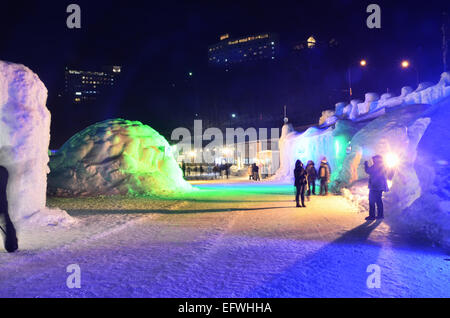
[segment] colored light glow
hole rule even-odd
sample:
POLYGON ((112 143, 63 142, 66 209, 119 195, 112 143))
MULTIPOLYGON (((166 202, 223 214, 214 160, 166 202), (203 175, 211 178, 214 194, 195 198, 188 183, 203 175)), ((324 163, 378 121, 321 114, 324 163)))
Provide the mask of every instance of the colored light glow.
POLYGON ((339 155, 340 147, 339 142, 337 139, 335 142, 335 147, 336 157, 340 156, 339 155))
POLYGON ((384 162, 387 168, 392 168, 396 167, 399 163, 400 161, 397 155, 393 153, 389 153, 384 156, 384 162))
POLYGON ((367 61, 363 59, 363 60, 360 61, 360 65, 362 66, 366 66, 367 65, 367 61))
POLYGON ((404 68, 408 68, 410 65, 409 61, 405 60, 404 59, 401 63, 401 67, 404 68))
MULTIPOLYGON (((165 138, 152 128, 137 121, 119 120, 124 129, 122 133, 111 137, 113 145, 122 145, 122 139, 125 138, 126 147, 123 151, 123 164, 120 168, 120 173, 129 174, 135 184, 130 183, 129 194, 136 195, 144 195, 157 192, 160 188, 163 193, 170 193, 171 189, 178 191, 190 190, 191 187, 184 181, 182 172, 171 152, 171 147, 165 138), (136 186, 140 189, 139 193, 135 192, 136 186)), ((95 125, 86 129, 97 129, 95 125)), ((112 134, 111 130, 108 134, 112 134)))

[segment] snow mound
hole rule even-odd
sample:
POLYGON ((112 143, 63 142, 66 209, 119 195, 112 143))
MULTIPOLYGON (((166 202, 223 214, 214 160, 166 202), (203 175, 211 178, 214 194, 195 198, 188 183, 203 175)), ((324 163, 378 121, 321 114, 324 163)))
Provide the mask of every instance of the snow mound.
POLYGON ((171 153, 171 147, 164 137, 152 128, 137 121, 132 121, 121 119, 111 119, 92 125, 72 137, 51 157, 48 192, 52 195, 63 196, 131 195, 169 195, 185 191, 192 190, 191 186, 183 178, 182 172, 171 153))
POLYGON ((7 169, 9 176, 7 189, 8 211, 13 222, 19 226, 31 215, 39 216, 41 224, 45 224, 49 217, 67 221, 71 219, 64 211, 56 210, 50 213, 43 213, 46 209, 46 196, 48 165, 48 149, 50 138, 50 114, 46 106, 47 94, 47 89, 38 76, 25 66, 6 62, 0 60, 0 116, 1 120, 0 131, 0 165, 7 169))

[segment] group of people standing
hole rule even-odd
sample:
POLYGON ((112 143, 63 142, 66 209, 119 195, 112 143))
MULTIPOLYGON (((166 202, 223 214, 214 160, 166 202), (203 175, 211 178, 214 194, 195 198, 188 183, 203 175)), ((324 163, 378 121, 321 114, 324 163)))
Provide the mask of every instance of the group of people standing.
MULTIPOLYGON (((295 179, 294 184, 296 188, 296 207, 306 207, 304 202, 306 189, 307 195, 315 194, 315 183, 318 178, 320 181, 320 195, 328 195, 328 184, 330 180, 331 173, 331 169, 325 157, 323 157, 318 170, 314 167, 314 162, 309 160, 305 168, 301 160, 297 160, 295 165, 294 174, 295 179)), ((394 170, 385 167, 383 157, 379 155, 372 156, 373 163, 371 167, 367 161, 364 162, 365 171, 369 178, 368 187, 369 185, 369 216, 365 219, 369 221, 384 218, 384 209, 382 197, 384 192, 389 191, 387 180, 393 178, 394 170)))
POLYGON ((305 168, 301 160, 297 160, 295 165, 294 174, 294 184, 296 188, 296 201, 297 207, 306 207, 305 202, 305 191, 308 197, 312 194, 316 196, 316 180, 320 180, 320 195, 328 195, 328 184, 330 181, 331 173, 331 169, 326 157, 323 157, 319 167, 317 171, 313 161, 309 160, 305 168), (301 206, 300 203, 300 198, 301 200, 301 206))
POLYGON ((180 166, 182 170, 184 178, 193 176, 194 177, 201 177, 206 175, 212 175, 216 178, 220 177, 221 179, 224 175, 228 179, 230 175, 231 164, 223 164, 219 165, 217 164, 213 166, 209 165, 206 166, 206 171, 203 165, 197 166, 185 165, 187 164, 183 161, 180 166))

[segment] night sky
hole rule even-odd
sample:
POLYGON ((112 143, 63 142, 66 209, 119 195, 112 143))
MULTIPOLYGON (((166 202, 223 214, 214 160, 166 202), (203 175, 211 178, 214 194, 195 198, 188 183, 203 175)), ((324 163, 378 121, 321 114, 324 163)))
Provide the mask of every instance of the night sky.
MULTIPOLYGON (((64 67, 96 68, 103 65, 123 65, 124 85, 121 92, 116 94, 117 111, 104 110, 103 116, 115 115, 137 120, 145 116, 143 121, 162 131, 173 129, 180 123, 169 120, 173 114, 186 112, 186 104, 165 101, 165 96, 172 95, 168 88, 170 84, 184 81, 187 73, 192 72, 200 78, 198 86, 209 79, 201 76, 207 69, 207 46, 218 42, 219 35, 227 33, 234 37, 266 32, 277 32, 285 48, 314 34, 318 39, 337 38, 349 60, 365 57, 374 68, 380 69, 378 81, 387 74, 398 71, 398 63, 403 57, 414 60, 420 73, 421 81, 437 81, 442 70, 441 35, 442 12, 449 9, 449 1, 318 1, 293 2, 273 1, 117 1, 15 1, 5 0, 0 15, 0 59, 25 64, 38 74, 49 90, 48 106, 53 115, 53 120, 64 121, 64 110, 74 105, 59 105, 56 97, 63 87, 64 67), (370 30, 365 25, 367 5, 374 2, 382 6, 382 30, 370 30), (71 30, 66 27, 66 6, 71 3, 80 4, 82 13, 82 30, 71 30)), ((77 132, 52 123, 52 135, 61 138, 51 139, 55 146, 77 132)), ((83 125, 103 118, 97 115, 87 115, 83 125)), ((406 76, 395 80, 406 82, 412 78, 406 76)), ((405 83, 394 83, 390 86, 401 86, 405 83)), ((308 122, 316 118, 306 118, 308 122)))

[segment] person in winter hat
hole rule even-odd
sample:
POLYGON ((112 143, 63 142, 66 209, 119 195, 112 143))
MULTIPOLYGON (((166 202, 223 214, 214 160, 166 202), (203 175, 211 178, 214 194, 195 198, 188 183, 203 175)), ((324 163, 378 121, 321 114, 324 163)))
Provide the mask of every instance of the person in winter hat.
POLYGON ((296 188, 296 207, 306 207, 305 202, 304 204, 305 194, 305 190, 307 182, 307 175, 306 171, 303 166, 302 162, 299 160, 297 160, 295 165, 294 174, 294 184, 296 188), (300 206, 300 197, 302 205, 300 206))
POLYGON ((312 189, 312 194, 315 195, 315 183, 318 176, 316 169, 312 160, 309 160, 305 169, 307 174, 308 186, 307 195, 310 196, 311 194, 311 187, 312 189))
POLYGON ((328 193, 328 184, 330 180, 331 174, 331 169, 329 164, 327 161, 326 157, 323 157, 321 161, 321 162, 318 173, 320 181, 320 194, 323 195, 327 195, 328 193))
POLYGON ((365 161, 365 171, 369 176, 369 181, 368 185, 369 189, 369 215, 365 220, 384 219, 384 208, 383 204, 382 197, 383 192, 389 191, 387 180, 393 177, 393 171, 389 171, 384 165, 382 156, 376 155, 372 158, 373 162, 373 166, 369 166, 369 162, 365 161), (377 215, 375 215, 375 206, 377 209, 377 215))

